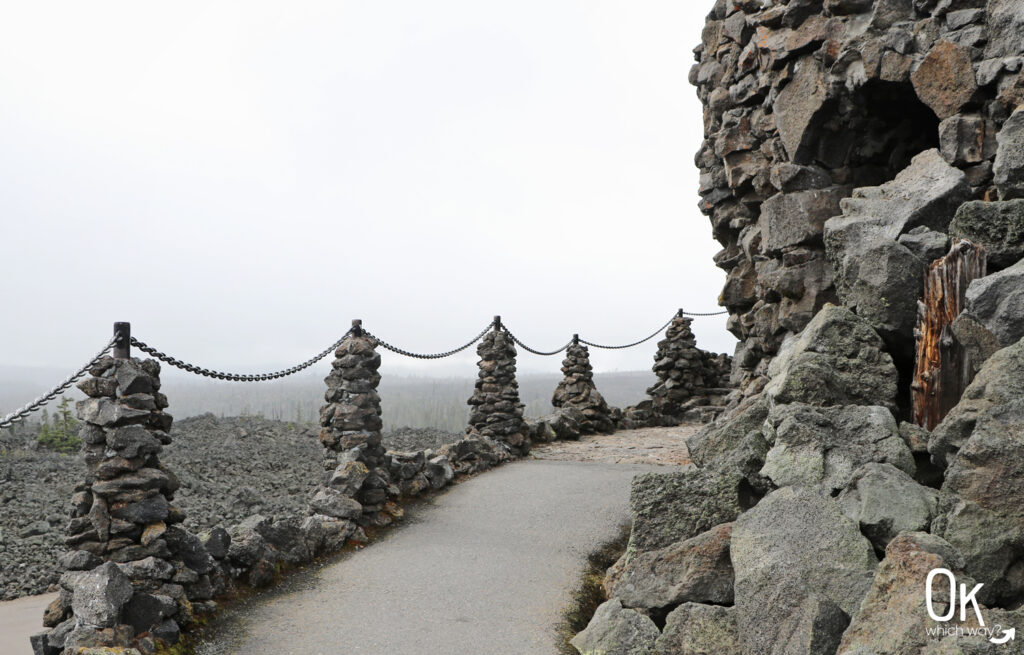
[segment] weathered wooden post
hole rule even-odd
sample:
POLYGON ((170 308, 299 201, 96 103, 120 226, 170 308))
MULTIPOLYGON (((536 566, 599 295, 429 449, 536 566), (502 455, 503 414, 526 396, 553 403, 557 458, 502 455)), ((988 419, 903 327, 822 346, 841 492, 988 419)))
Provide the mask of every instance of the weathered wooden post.
POLYGON ((523 406, 520 402, 516 377, 516 351, 512 338, 502 326, 500 316, 495 316, 492 331, 483 337, 477 348, 479 372, 473 395, 467 402, 471 407, 467 435, 478 435, 502 442, 515 454, 524 455, 529 452, 530 444, 527 428, 523 419, 523 406))
POLYGON ((193 620, 193 601, 208 600, 212 593, 208 575, 215 563, 197 539, 180 526, 186 515, 170 503, 179 485, 177 477, 161 465, 158 454, 169 443, 172 418, 166 411, 168 400, 160 391, 160 364, 154 359, 141 360, 130 358, 130 324, 116 322, 114 356, 103 358, 89 370, 90 376, 76 385, 89 398, 77 404, 78 417, 84 422, 80 435, 87 472, 84 481, 76 486, 65 541, 70 550, 59 560, 66 572, 61 576, 61 596, 45 611, 44 624, 52 629, 31 637, 36 654, 76 653, 79 648, 104 647, 134 648, 143 653, 153 652, 157 641, 173 644, 179 640, 180 625, 193 620))
POLYGON ((987 266, 984 248, 965 240, 960 240, 953 245, 949 253, 931 264, 925 278, 923 297, 918 306, 918 321, 915 333, 917 342, 914 380, 910 386, 913 421, 929 430, 933 429, 959 400, 971 380, 973 368, 967 358, 967 352, 954 337, 951 325, 964 308, 966 292, 971 281, 985 275, 987 266))
POLYGON ((611 417, 611 411, 602 395, 598 392, 593 380, 593 370, 589 360, 589 349, 580 343, 578 334, 574 334, 572 342, 568 347, 561 368, 564 378, 557 386, 552 399, 552 405, 557 408, 570 407, 579 410, 584 416, 578 427, 581 434, 605 433, 615 432, 615 424, 611 417))

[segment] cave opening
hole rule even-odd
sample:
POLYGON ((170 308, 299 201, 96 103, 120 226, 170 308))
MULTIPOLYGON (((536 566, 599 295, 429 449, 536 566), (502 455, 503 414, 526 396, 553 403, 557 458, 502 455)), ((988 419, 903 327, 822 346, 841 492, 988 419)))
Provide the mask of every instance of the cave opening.
POLYGON ((939 120, 933 111, 918 98, 910 84, 872 80, 852 92, 830 101, 817 114, 821 119, 814 132, 818 137, 807 154, 810 159, 829 170, 835 183, 851 185, 855 187, 876 186, 893 179, 919 153, 939 146, 939 120))

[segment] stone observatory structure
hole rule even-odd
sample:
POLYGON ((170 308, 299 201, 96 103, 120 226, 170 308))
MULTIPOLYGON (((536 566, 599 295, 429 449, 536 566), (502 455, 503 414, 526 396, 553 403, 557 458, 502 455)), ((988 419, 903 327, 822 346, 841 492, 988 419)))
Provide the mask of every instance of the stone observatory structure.
MULTIPOLYGON (((714 235, 724 248, 714 259, 729 274, 720 301, 731 313, 729 328, 740 340, 735 359, 735 380, 755 393, 766 381, 767 367, 787 336, 799 332, 825 304, 842 302, 871 323, 891 350, 904 387, 909 385, 916 314, 926 265, 945 251, 947 237, 969 236, 996 244, 1001 234, 1017 234, 1006 224, 1019 225, 1019 210, 994 205, 985 214, 1004 227, 978 228, 978 218, 965 219, 949 229, 958 208, 968 200, 1008 200, 1015 197, 1014 183, 1020 179, 1020 150, 1008 143, 997 157, 998 142, 1015 140, 1024 117, 1010 118, 1024 98, 1020 56, 1024 42, 1024 20, 1017 0, 843 0, 774 2, 721 0, 713 5, 689 76, 705 106, 705 140, 695 160, 701 170, 700 207, 711 219, 714 235)), ((1015 260, 999 246, 998 268, 1015 260)))
POLYGON ((552 398, 552 404, 557 410, 564 407, 578 410, 581 415, 578 424, 579 434, 610 433, 615 431, 613 412, 597 389, 593 380, 593 368, 590 363, 588 347, 579 343, 578 337, 574 335, 573 343, 568 346, 561 368, 564 378, 557 386, 552 398))
POLYGON ((628 550, 605 576, 608 599, 572 643, 580 652, 747 655, 919 655, 1023 652, 1008 630, 1024 623, 1024 307, 1024 5, 1019 0, 720 0, 711 7, 690 77, 704 106, 705 139, 698 155, 701 205, 723 247, 715 262, 729 273, 720 301, 730 312, 729 329, 740 339, 731 376, 741 387, 722 416, 686 439, 694 467, 634 478, 631 496, 632 526, 628 550), (923 592, 929 571, 942 567, 977 592, 978 612, 939 623, 930 617, 923 592), (957 631, 982 622, 997 633, 980 637, 957 631))

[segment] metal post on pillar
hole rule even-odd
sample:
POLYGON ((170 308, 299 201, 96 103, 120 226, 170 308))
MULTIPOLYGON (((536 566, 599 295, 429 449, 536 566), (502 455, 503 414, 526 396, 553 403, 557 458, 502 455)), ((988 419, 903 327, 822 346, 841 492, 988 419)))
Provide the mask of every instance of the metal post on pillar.
POLYGON ((362 323, 362 319, 352 319, 352 332, 353 336, 359 337, 363 335, 362 323))
POLYGON ((126 359, 130 358, 131 335, 130 322, 114 322, 114 328, 115 344, 113 350, 113 357, 119 359, 126 359))
POLYGON ((577 334, 573 334, 572 341, 573 345, 578 345, 579 343, 579 335, 577 334))
POLYGON ((496 332, 501 330, 502 326, 501 319, 501 315, 495 315, 493 321, 494 331, 496 332))
POLYGON ((684 315, 684 310, 683 308, 679 308, 676 315, 677 318, 682 318, 684 315))

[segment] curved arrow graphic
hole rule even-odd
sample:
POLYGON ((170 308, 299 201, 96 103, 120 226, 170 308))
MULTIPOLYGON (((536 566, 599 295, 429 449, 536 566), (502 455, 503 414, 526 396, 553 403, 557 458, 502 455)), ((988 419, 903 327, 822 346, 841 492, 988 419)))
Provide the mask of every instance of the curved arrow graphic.
POLYGON ((994 644, 1004 644, 1011 640, 1015 639, 1015 628, 1012 628, 1005 630, 1002 636, 998 638, 994 637, 990 638, 990 642, 994 644))

